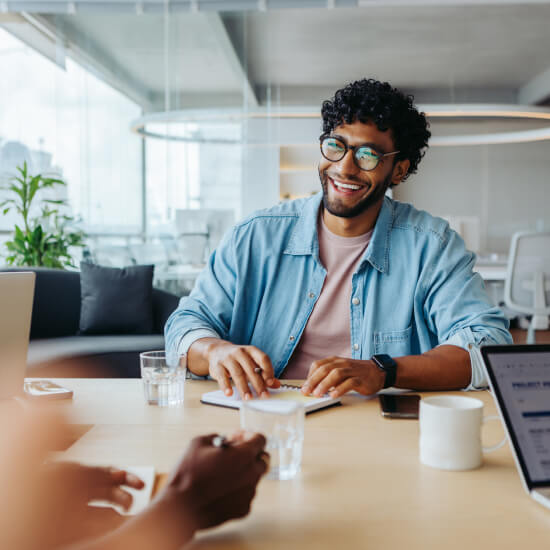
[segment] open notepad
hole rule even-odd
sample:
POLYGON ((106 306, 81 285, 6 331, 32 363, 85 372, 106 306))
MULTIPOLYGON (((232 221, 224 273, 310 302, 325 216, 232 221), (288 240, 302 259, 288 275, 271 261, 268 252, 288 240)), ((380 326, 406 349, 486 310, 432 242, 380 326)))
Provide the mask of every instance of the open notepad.
MULTIPOLYGON (((269 389, 270 399, 276 399, 293 401, 303 403, 306 414, 320 409, 341 404, 341 398, 332 398, 328 396, 318 397, 303 395, 298 387, 283 385, 277 389, 269 389)), ((239 409, 242 402, 236 389, 233 386, 233 395, 227 396, 220 390, 204 393, 201 398, 202 403, 232 408, 239 409)))

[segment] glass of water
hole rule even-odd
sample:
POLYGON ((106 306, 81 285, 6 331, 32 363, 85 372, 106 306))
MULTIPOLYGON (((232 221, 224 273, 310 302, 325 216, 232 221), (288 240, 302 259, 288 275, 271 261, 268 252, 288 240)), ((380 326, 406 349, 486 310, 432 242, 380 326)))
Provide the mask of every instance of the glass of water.
POLYGON ((182 405, 184 400, 184 386, 186 375, 186 356, 180 356, 176 353, 167 352, 163 351, 154 351, 144 352, 140 354, 141 375, 143 383, 144 393, 148 404, 163 407, 176 407, 182 405))
POLYGON ((297 402, 271 399, 256 399, 258 400, 243 401, 240 410, 242 428, 249 431, 262 433, 267 438, 266 450, 270 455, 270 469, 267 475, 268 479, 286 480, 294 478, 299 472, 301 467, 304 432, 304 408, 302 404, 297 402))

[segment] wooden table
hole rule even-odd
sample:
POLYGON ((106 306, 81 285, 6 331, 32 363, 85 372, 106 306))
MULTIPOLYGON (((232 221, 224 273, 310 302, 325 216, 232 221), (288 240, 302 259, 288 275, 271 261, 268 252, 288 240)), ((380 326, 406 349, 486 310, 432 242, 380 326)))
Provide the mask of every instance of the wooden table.
MULTIPOLYGON (((302 474, 292 481, 262 480, 249 517, 200 535, 192 547, 214 549, 373 549, 485 549, 550 548, 550 511, 533 502, 523 490, 508 445, 486 457, 481 469, 467 472, 445 472, 420 465, 418 458, 418 421, 388 420, 380 416, 377 400, 354 395, 344 397, 342 406, 310 414, 306 419, 302 474)), ((214 388, 213 382, 187 381, 185 407, 178 409, 163 409, 145 405, 140 380, 100 379, 61 379, 60 383, 74 390, 74 401, 54 405, 66 410, 81 436, 64 454, 62 458, 97 464, 132 465, 153 465, 161 472, 168 472, 194 435, 213 432, 230 433, 239 427, 238 411, 199 404, 199 395, 214 388)), ((484 429, 484 439, 488 445, 500 440, 504 432, 498 422, 490 422, 484 429)), ((492 398, 486 391, 470 394, 486 403, 486 414, 496 414, 492 398)))

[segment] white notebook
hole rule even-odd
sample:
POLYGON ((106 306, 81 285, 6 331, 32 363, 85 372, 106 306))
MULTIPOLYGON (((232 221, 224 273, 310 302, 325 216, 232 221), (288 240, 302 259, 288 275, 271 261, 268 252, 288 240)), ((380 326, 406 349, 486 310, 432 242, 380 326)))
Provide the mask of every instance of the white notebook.
MULTIPOLYGON (((306 414, 318 410, 328 407, 341 404, 341 398, 332 398, 327 395, 321 397, 309 396, 303 395, 298 387, 283 385, 277 389, 269 389, 270 399, 277 399, 293 401, 303 403, 306 414)), ((240 408, 242 402, 236 389, 233 386, 233 395, 227 396, 220 390, 208 392, 202 395, 201 400, 202 403, 238 409, 240 408)), ((254 396, 256 394, 251 390, 254 396)))

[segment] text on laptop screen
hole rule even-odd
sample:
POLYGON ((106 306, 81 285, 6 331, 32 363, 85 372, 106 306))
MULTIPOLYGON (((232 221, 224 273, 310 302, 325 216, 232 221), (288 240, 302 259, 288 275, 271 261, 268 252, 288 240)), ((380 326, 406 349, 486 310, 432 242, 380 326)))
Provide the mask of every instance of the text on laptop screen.
POLYGON ((550 480, 550 352, 530 352, 528 353, 490 353, 489 358, 503 402, 530 478, 532 482, 542 482, 550 480))

